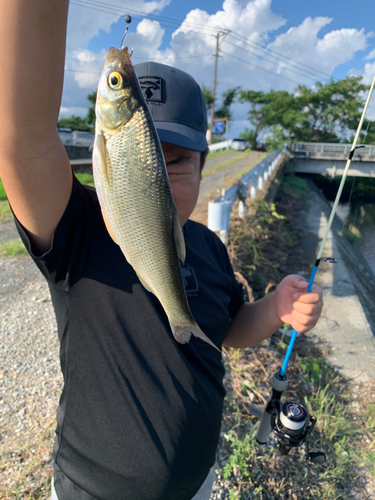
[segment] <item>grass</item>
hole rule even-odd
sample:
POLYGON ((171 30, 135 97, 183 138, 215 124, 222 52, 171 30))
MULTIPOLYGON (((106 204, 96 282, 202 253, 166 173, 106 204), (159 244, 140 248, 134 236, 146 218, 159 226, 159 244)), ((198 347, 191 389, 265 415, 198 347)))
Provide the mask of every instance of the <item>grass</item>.
POLYGON ((0 243, 0 258, 12 258, 25 255, 28 255, 28 253, 22 242, 20 238, 18 238, 13 240, 2 243, 0 243))
MULTIPOLYGON (((253 416, 250 408, 252 404, 264 404, 270 392, 269 381, 282 364, 287 347, 285 336, 278 331, 268 340, 253 348, 244 350, 229 349, 225 351, 226 379, 227 391, 218 459, 221 470, 220 475, 226 487, 230 492, 228 499, 248 500, 256 498, 260 500, 309 499, 333 500, 352 498, 371 498, 365 488, 371 477, 375 477, 375 405, 372 400, 375 386, 359 389, 339 374, 327 361, 328 348, 324 344, 317 345, 304 336, 297 338, 288 369, 289 384, 281 400, 296 401, 304 405, 310 414, 317 416, 317 422, 309 441, 311 451, 323 450, 328 460, 322 465, 314 464, 306 460, 304 447, 294 449, 286 456, 280 456, 271 437, 268 446, 258 446, 253 438, 258 427, 258 420, 253 416)), ((304 182, 299 179, 287 178, 275 203, 266 203, 262 201, 256 203, 257 216, 248 216, 243 222, 234 217, 231 224, 231 245, 229 249, 234 270, 247 282, 248 288, 256 298, 264 296, 284 275, 289 274, 288 264, 309 271, 307 262, 298 257, 298 234, 293 225, 293 221, 306 192, 304 182)))
POLYGON ((3 223, 7 222, 13 219, 13 216, 9 206, 9 204, 7 200, 3 201, 2 199, 0 202, 0 224, 3 223))
POLYGON ((217 172, 221 170, 222 169, 235 164, 242 160, 251 156, 254 155, 254 151, 247 151, 239 153, 238 154, 238 155, 232 158, 222 161, 211 167, 203 170, 202 174, 203 178, 204 178, 217 172))
POLYGON ((237 151, 232 149, 228 149, 226 150, 225 150, 213 152, 208 153, 207 157, 207 161, 208 160, 224 156, 233 153, 237 151))
POLYGON ((0 201, 8 200, 7 199, 7 198, 3 184, 0 178, 0 201))
POLYGON ((82 173, 75 173, 75 175, 77 178, 81 183, 81 184, 88 185, 92 187, 95 187, 94 182, 94 178, 92 174, 82 173))

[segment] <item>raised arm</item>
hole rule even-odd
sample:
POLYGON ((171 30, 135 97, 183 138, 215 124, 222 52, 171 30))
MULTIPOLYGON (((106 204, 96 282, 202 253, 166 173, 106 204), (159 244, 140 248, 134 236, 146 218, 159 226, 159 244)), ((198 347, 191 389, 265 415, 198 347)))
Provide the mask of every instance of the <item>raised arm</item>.
POLYGON ((41 252, 49 249, 54 232, 69 201, 72 183, 72 173, 68 157, 56 131, 61 100, 63 81, 68 0, 0 0, 0 175, 13 211, 30 235, 36 248, 41 252))

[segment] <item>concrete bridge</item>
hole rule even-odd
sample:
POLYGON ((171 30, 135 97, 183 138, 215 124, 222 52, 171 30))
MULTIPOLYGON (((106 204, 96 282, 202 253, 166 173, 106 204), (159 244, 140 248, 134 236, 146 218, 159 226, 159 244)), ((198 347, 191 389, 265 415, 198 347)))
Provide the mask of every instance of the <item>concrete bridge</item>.
MULTIPOLYGON (((294 171, 298 173, 323 174, 327 174, 332 177, 343 175, 344 170, 351 148, 351 144, 323 143, 295 142, 291 144, 290 148, 294 165, 294 171)), ((363 148, 357 149, 348 172, 348 176, 367 177, 375 177, 375 145, 365 145, 363 148)))

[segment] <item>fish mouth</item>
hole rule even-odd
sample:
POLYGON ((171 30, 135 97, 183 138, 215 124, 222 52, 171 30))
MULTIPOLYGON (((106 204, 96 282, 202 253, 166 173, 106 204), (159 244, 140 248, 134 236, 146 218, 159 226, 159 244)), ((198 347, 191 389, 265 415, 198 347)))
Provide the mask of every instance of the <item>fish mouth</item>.
POLYGON ((114 63, 112 62, 118 61, 121 66, 131 64, 131 55, 129 52, 128 47, 125 46, 123 49, 117 49, 113 47, 110 48, 107 54, 107 58, 106 59, 109 64, 114 63))

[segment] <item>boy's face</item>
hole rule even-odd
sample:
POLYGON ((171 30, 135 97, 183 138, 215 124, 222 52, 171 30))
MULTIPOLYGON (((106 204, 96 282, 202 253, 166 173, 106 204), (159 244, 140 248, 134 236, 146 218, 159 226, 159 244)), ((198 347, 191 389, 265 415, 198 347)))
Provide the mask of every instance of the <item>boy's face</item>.
POLYGON ((200 182, 202 180, 201 169, 201 153, 165 143, 161 143, 164 155, 173 196, 180 218, 182 226, 184 225, 193 211, 195 207, 198 198, 200 182))

